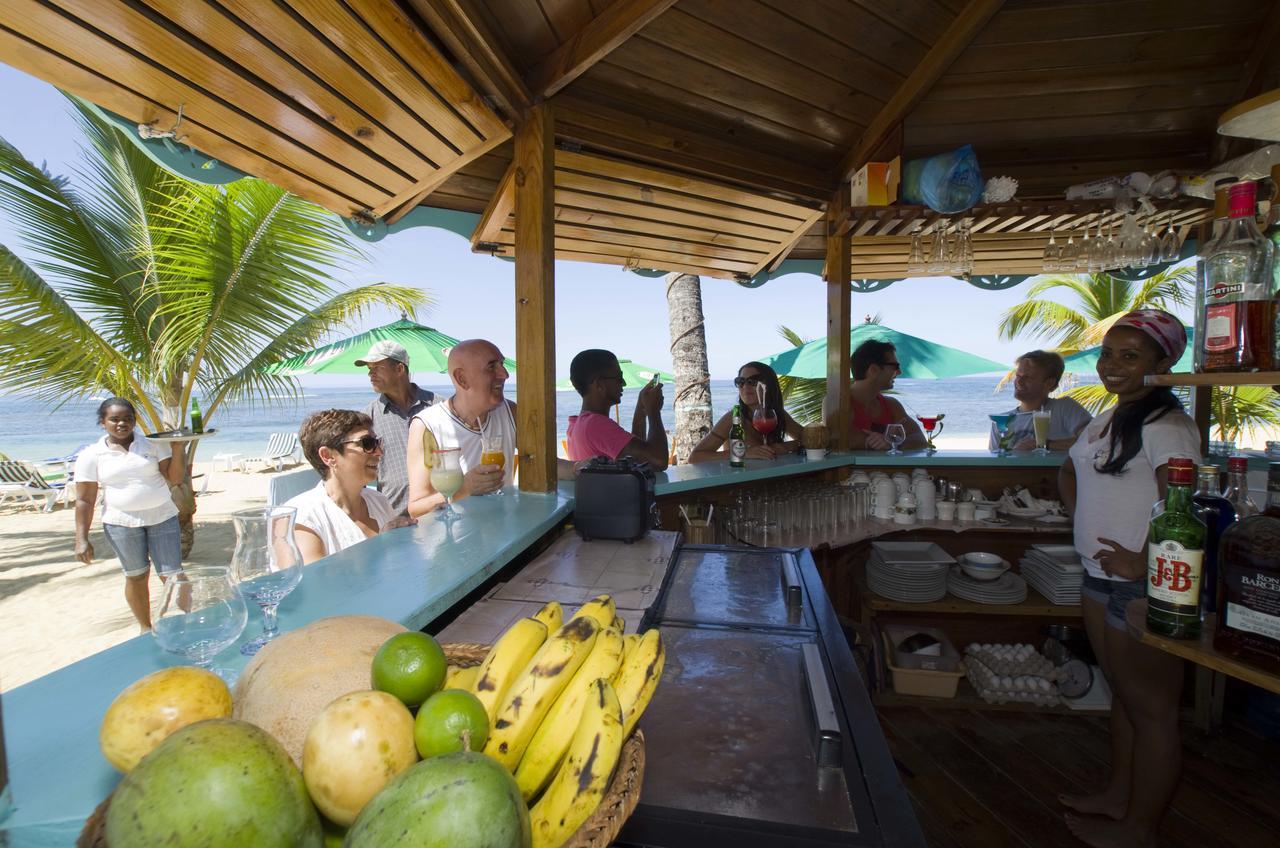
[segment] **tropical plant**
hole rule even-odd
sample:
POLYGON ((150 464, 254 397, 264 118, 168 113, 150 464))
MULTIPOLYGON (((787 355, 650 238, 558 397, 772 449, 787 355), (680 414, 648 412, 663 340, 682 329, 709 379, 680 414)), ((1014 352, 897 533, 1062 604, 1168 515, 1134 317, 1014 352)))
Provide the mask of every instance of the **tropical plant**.
MULTIPOLYGON (((802 378, 779 375, 779 382, 786 410, 800 425, 808 425, 821 422, 823 406, 826 394, 826 381, 818 378, 802 378)), ((803 345, 812 340, 803 337, 783 324, 777 328, 781 337, 794 347, 803 345)))
POLYGON ((141 425, 152 430, 180 426, 198 386, 207 425, 226 402, 297 396, 294 378, 262 373, 263 366, 313 348, 327 335, 380 305, 410 314, 430 302, 424 292, 406 286, 372 285, 344 290, 335 284, 336 270, 363 257, 336 217, 266 182, 246 178, 224 186, 197 185, 167 172, 91 109, 74 100, 76 120, 88 143, 74 181, 34 165, 0 138, 0 211, 17 231, 27 259, 9 245, 0 245, 0 389, 32 396, 54 405, 103 392, 132 399, 138 407, 141 425))
MULTIPOLYGON (((1225 386, 1213 388, 1210 400, 1210 417, 1212 433, 1220 440, 1238 442, 1256 430, 1280 431, 1280 395, 1269 386, 1225 386)), ((1114 404, 1116 397, 1098 383, 1075 387, 1064 394, 1078 402, 1095 416, 1114 404)), ((1189 403, 1190 389, 1179 389, 1184 403, 1189 403)))

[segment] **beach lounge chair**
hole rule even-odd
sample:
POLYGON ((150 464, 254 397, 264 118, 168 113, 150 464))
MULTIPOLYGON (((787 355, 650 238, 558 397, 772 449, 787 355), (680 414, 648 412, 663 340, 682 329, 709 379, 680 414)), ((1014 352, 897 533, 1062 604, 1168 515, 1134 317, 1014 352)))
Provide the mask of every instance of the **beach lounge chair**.
POLYGON ((296 433, 272 433, 269 439, 268 445, 262 456, 249 460, 273 466, 278 471, 282 471, 286 463, 295 464, 301 462, 301 450, 296 433))
POLYGON ((34 505, 39 505, 43 499, 43 511, 51 512, 58 496, 66 483, 55 486, 47 482, 30 462, 19 460, 0 460, 0 504, 19 497, 34 505))

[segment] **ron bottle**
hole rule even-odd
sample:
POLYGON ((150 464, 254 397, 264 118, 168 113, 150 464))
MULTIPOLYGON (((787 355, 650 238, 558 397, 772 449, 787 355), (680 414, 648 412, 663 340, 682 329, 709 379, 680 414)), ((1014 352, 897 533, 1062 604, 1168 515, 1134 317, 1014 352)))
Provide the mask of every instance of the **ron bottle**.
POLYGON ((191 402, 190 419, 190 425, 192 434, 200 434, 204 432, 203 427, 203 417, 197 399, 193 397, 191 402))
POLYGON ((1192 459, 1174 458, 1168 461, 1168 484, 1163 506, 1151 520, 1149 527, 1147 587, 1148 603, 1147 627, 1151 632, 1175 638, 1195 639, 1200 633, 1200 594, 1206 532, 1205 524, 1194 514, 1192 488, 1195 477, 1195 464, 1192 459))
POLYGON ((1219 615, 1214 637, 1214 648, 1221 652, 1280 671, 1280 463, 1274 462, 1269 464, 1267 505, 1264 511, 1237 522, 1224 534, 1220 551, 1219 615))
POLYGON ((747 449, 745 438, 745 433, 741 418, 740 404, 735 404, 731 429, 729 435, 729 465, 734 468, 744 468, 747 449))
POLYGON ((1199 467, 1197 488, 1193 496, 1194 512, 1206 525, 1205 549, 1200 605, 1202 617, 1216 611, 1216 590, 1218 571, 1218 547, 1223 533, 1236 521, 1236 512, 1232 503, 1218 493, 1220 482, 1219 468, 1213 464, 1199 467))
POLYGON ((1203 332, 1195 342, 1203 347, 1203 367, 1206 372, 1272 370, 1275 327, 1275 308, 1271 283, 1271 245, 1258 230, 1256 223, 1256 182, 1242 181, 1229 188, 1229 219, 1226 229, 1205 257, 1205 279, 1203 332))

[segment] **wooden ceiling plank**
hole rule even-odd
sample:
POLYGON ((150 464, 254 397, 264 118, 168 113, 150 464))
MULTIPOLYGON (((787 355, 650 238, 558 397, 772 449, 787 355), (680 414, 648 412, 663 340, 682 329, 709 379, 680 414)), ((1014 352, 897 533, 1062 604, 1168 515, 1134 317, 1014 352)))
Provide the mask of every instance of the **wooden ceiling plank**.
POLYGON ((765 254, 724 248, 693 242, 652 235, 646 232, 623 232, 573 225, 557 220, 555 231, 557 237, 585 241, 595 241, 607 244, 615 244, 672 252, 680 252, 692 257, 702 257, 727 260, 749 264, 758 262, 765 254))
MULTIPOLYGON (((627 264, 634 259, 649 262, 686 262, 735 274, 745 275, 756 259, 745 260, 725 259, 710 256, 687 254, 664 247, 660 240, 656 243, 641 236, 632 236, 628 243, 604 238, 607 234, 592 230, 587 230, 584 236, 576 236, 557 228, 555 235, 557 255, 566 250, 618 257, 619 264, 627 264)), ((499 235, 497 244, 503 247, 513 243, 514 231, 505 228, 499 235)))
POLYGON ((702 215, 656 208, 648 205, 619 199, 613 199, 561 189, 557 191, 556 203, 592 211, 598 210, 609 213, 619 213, 647 220, 653 219, 707 230, 754 238, 775 244, 785 235, 784 231, 720 219, 712 220, 702 215))
POLYGON ((10 26, 33 41, 108 78, 128 80, 140 90, 166 97, 166 107, 176 112, 179 105, 183 106, 184 115, 203 124, 217 126, 219 131, 247 148, 272 151, 272 158, 285 159, 312 179, 328 185, 338 193, 351 197, 370 207, 390 196, 399 185, 388 187, 379 186, 342 168, 283 135, 186 83, 180 69, 163 70, 85 29, 78 23, 35 0, 11 0, 4 5, 10 26))
POLYGON ((932 86, 949 68, 1002 5, 1005 0, 971 0, 962 11, 872 121, 855 146, 841 162, 837 182, 844 183, 866 162, 868 157, 893 130, 928 93, 932 86))
POLYGON ((1023 141, 1033 146, 1041 140, 1051 140, 1069 133, 1080 133, 1092 139, 1092 143, 1105 150, 1105 141, 1109 136, 1141 135, 1145 132, 1195 132, 1206 133, 1215 125, 1220 108, 1210 106, 1193 109, 1180 109, 1157 111, 1131 111, 1122 114, 1038 119, 1034 121, 1000 120, 941 126, 907 126, 913 149, 948 148, 968 141, 978 150, 987 140, 1004 142, 1023 141))
MULTIPOLYGON (((1272 5, 1271 11, 1256 34, 1254 44, 1242 69, 1228 106, 1233 106, 1262 92, 1262 70, 1268 56, 1274 53, 1280 34, 1280 2, 1272 5)), ((1216 135, 1213 146, 1212 161, 1219 162, 1230 157, 1230 153, 1235 146, 1229 137, 1216 135)))
MULTIPOLYGON (((568 170, 557 170, 556 179, 557 188, 565 188, 602 195, 608 197, 620 198, 655 206, 700 213, 712 218, 745 223, 786 231, 795 226, 796 220, 793 216, 781 216, 771 213, 754 211, 748 208, 635 183, 608 179, 568 170)), ((662 214, 662 209, 657 209, 654 214, 662 214)))
MULTIPOLYGON (((124 4, 103 4, 94 0, 49 0, 80 26, 86 23, 128 49, 113 48, 119 56, 132 52, 144 57, 143 64, 153 63, 179 79, 199 81, 193 89, 209 93, 210 100, 234 105, 235 109, 278 130, 280 135, 295 140, 316 153, 340 164, 374 184, 391 190, 411 179, 411 174, 391 167, 363 144, 352 144, 344 134, 335 133, 331 122, 300 108, 296 102, 275 96, 253 79, 205 53, 143 13, 124 4)), ((195 108, 195 102, 188 102, 188 107, 195 108)))
POLYGON ((1056 4, 1053 8, 1011 7, 999 16, 974 39, 974 44, 999 49, 996 45, 1042 40, 1082 40, 1111 34, 1160 35, 1171 30, 1202 26, 1209 20, 1222 23, 1231 22, 1256 21, 1257 10, 1244 3, 1223 3, 1209 14, 1203 2, 1176 0, 1108 0, 1098 3, 1056 4))
POLYGON ((495 135, 475 148, 456 158, 446 166, 397 195, 396 197, 373 210, 373 216, 384 218, 390 224, 394 224, 419 205, 463 167, 506 142, 507 138, 501 135, 495 135))
MULTIPOLYGON (((102 76, 40 45, 0 27, 0 51, 5 63, 140 124, 171 126, 177 119, 176 112, 153 102, 118 84, 116 80, 102 76)), ((184 117, 183 130, 187 141, 202 152, 238 169, 269 181, 303 198, 346 217, 363 207, 361 203, 263 156, 251 148, 246 148, 208 128, 195 119, 184 117)))
POLYGON ((311 112, 315 119, 331 124, 341 130, 353 144, 367 148, 408 174, 420 173, 421 169, 434 167, 432 163, 373 118, 307 75, 296 73, 296 67, 265 43, 246 36, 246 31, 232 19, 203 4, 170 0, 140 0, 216 51, 258 77, 268 81, 285 96, 311 112))
MULTIPOLYGON (((635 268, 688 273, 700 276, 731 280, 737 280, 741 275, 731 271, 703 266, 691 263, 674 264, 630 257, 624 257, 574 250, 563 250, 557 247, 556 258, 565 261, 576 261, 610 265, 625 269, 635 268)), ((513 249, 504 246, 493 254, 499 256, 513 256, 513 249)))
POLYGON ((396 4, 380 0, 346 0, 348 6, 385 40, 394 53, 426 80, 437 93, 487 140, 497 136, 510 137, 510 131, 495 112, 483 101, 480 94, 465 81, 444 58, 413 21, 404 14, 396 4))
POLYGON ((680 193, 708 198, 743 207, 769 211, 781 216, 799 219, 807 216, 812 210, 808 207, 746 191, 736 187, 704 180, 674 172, 602 156, 561 149, 556 154, 557 169, 573 169, 580 172, 643 185, 654 185, 680 193))
POLYGON ((731 247, 757 253, 772 250, 776 242, 769 240, 753 239, 715 231, 675 225, 622 215, 557 205, 556 213, 557 222, 575 223, 602 229, 625 232, 642 232, 671 239, 681 239, 707 245, 731 247))
POLYGON ((996 72, 956 73, 954 68, 935 84, 928 100, 945 99, 955 102, 991 97, 995 91, 1011 97, 1030 97, 1068 93, 1104 92, 1139 88, 1166 87, 1176 90, 1183 88, 1190 89, 1197 85, 1237 81, 1238 69, 1212 58, 1196 57, 1185 61, 1179 56, 1175 65, 1167 57, 1160 61, 1147 60, 1126 65, 1124 74, 1117 74, 1114 70, 1094 66, 1025 70, 1013 76, 1004 71, 996 72))
POLYGON ((784 261, 804 235, 818 222, 825 219, 826 214, 824 209, 812 211, 810 217, 797 226, 790 236, 780 245, 778 250, 764 259, 748 272, 748 276, 754 277, 767 268, 771 271, 775 270, 784 261))
POLYGON ((514 183, 515 165, 514 160, 503 176, 485 208, 470 240, 474 251, 480 244, 496 242, 500 231, 508 225, 508 221, 514 211, 515 197, 515 188, 514 183))
POLYGON ((571 83, 632 36, 672 6, 677 0, 617 0, 602 13, 591 20, 585 27, 568 38, 555 50, 528 73, 528 89, 543 97, 551 97, 571 83))
MULTIPOLYGON (((455 151, 420 121, 416 114, 408 111, 363 74, 352 68, 347 58, 324 40, 318 39, 289 13, 274 3, 262 3, 255 0, 216 0, 224 7, 247 25, 265 36, 281 51, 339 94, 394 133, 407 145, 415 149, 438 165, 456 155, 455 151)), ((168 3, 178 3, 184 0, 164 0, 168 3)))
POLYGON ((510 118, 515 118, 531 107, 533 98, 521 75, 509 58, 495 35, 467 0, 408 0, 414 8, 424 18, 434 34, 442 40, 458 62, 462 64, 485 90, 485 94, 494 98, 510 118))

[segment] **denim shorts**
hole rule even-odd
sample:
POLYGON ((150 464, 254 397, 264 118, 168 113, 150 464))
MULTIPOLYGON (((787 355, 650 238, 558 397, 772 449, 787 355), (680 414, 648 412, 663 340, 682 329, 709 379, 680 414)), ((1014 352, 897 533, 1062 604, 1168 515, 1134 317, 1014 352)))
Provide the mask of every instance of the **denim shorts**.
POLYGON ((1082 590, 1082 595, 1105 606, 1105 621, 1109 626, 1128 631, 1124 615, 1129 602, 1146 597, 1146 580, 1109 580, 1085 574, 1082 590))
POLYGON ((158 574, 164 575, 181 570, 181 548, 179 518, 175 516, 158 524, 144 527, 129 527, 104 523, 103 528, 109 542, 120 560, 124 574, 128 577, 142 576, 153 565, 158 574))

